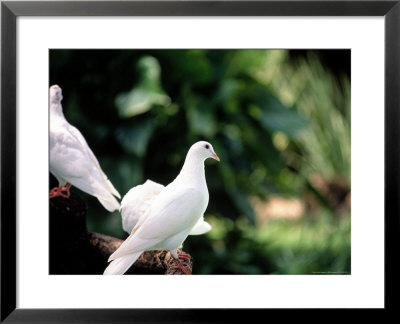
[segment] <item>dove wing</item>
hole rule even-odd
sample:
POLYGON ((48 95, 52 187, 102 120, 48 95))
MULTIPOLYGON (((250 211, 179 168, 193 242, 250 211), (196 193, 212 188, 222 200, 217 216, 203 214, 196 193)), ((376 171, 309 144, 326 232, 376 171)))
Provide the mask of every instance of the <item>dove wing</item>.
POLYGON ((129 190, 122 200, 121 205, 120 212, 121 212, 123 228, 126 232, 130 233, 138 222, 150 209, 155 199, 162 190, 163 190, 164 186, 148 179, 144 184, 136 186, 129 190))
MULTIPOLYGON (((180 245, 187 236, 192 227, 194 226, 206 209, 207 202, 203 195, 197 190, 193 188, 187 188, 173 193, 169 192, 167 200, 162 197, 154 203, 150 211, 150 215, 144 220, 143 224, 139 224, 137 229, 131 235, 120 247, 116 252, 110 256, 110 261, 128 254, 156 248, 161 245, 166 241, 170 242, 176 240, 176 248, 180 245)), ((163 248, 168 249, 168 247, 163 248)))
POLYGON ((86 153, 89 158, 96 167, 100 174, 101 174, 108 189, 112 194, 119 198, 121 198, 120 194, 119 193, 114 187, 105 174, 101 168, 99 163, 96 157, 90 148, 85 139, 79 130, 75 127, 67 123, 67 129, 76 140, 76 141, 80 143, 82 148, 86 153))
POLYGON ((94 156, 83 137, 77 129, 69 125, 64 131, 52 130, 50 138, 50 155, 51 159, 50 166, 50 171, 54 174, 82 190, 98 198, 107 209, 111 211, 119 208, 119 202, 112 196, 110 188, 110 183, 106 178, 99 165, 97 160, 94 156))

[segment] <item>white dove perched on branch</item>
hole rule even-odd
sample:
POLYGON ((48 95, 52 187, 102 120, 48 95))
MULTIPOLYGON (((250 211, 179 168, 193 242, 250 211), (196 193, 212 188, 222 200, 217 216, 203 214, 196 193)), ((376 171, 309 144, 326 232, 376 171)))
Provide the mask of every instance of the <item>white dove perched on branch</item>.
POLYGON ((50 192, 50 198, 61 196, 65 198, 69 198, 70 194, 69 190, 72 185, 89 194, 95 196, 106 209, 111 212, 120 208, 120 204, 114 196, 121 198, 119 194, 102 170, 97 159, 89 147, 85 139, 78 129, 68 123, 64 116, 61 103, 62 98, 62 89, 57 85, 52 85, 50 91, 50 171, 57 179, 59 183, 59 187, 53 188, 50 192))
MULTIPOLYGON (((212 145, 203 141, 193 144, 186 156, 185 162, 179 174, 174 181, 160 191, 151 203, 145 206, 145 214, 139 218, 129 237, 123 243, 109 258, 111 262, 104 272, 105 275, 120 274, 125 273, 143 252, 153 250, 169 250, 174 259, 178 261, 178 265, 173 267, 181 269, 186 274, 188 269, 178 259, 187 259, 188 255, 184 253, 178 254, 178 249, 197 224, 204 222, 202 218, 208 204, 209 196, 205 177, 204 162, 207 158, 213 158, 219 161, 219 157, 214 151, 212 145)), ((127 223, 123 226, 131 227, 127 223)))

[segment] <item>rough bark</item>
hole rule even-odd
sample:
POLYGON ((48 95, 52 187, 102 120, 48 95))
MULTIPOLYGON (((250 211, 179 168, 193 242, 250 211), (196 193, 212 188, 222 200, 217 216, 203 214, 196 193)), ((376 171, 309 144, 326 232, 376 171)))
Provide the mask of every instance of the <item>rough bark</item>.
MULTIPOLYGON (((71 197, 67 199, 60 197, 50 199, 50 274, 102 274, 108 264, 107 260, 110 255, 121 245, 123 241, 114 237, 98 233, 88 231, 86 225, 86 216, 87 206, 77 194, 71 192, 71 197)), ((126 274, 171 274, 175 275, 184 274, 180 269, 171 269, 172 265, 176 264, 169 251, 149 251, 139 258, 126 274)), ((189 274, 192 270, 192 259, 189 261, 181 260, 182 264, 190 267, 189 274)))

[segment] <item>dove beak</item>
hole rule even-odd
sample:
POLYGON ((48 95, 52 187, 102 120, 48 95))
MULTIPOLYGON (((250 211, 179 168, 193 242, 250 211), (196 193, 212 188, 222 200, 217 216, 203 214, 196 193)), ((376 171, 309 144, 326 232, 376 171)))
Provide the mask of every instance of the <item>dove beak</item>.
POLYGON ((213 158, 219 162, 220 162, 220 159, 216 153, 213 153, 213 158))

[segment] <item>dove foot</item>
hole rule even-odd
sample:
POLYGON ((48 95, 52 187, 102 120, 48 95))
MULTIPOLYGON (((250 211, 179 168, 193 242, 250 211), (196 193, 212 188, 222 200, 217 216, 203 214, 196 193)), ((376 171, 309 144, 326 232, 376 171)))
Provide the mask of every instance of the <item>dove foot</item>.
POLYGON ((170 264, 175 263, 174 265, 170 266, 169 270, 177 269, 181 270, 184 274, 188 275, 190 274, 189 269, 190 271, 190 267, 189 265, 187 266, 183 265, 180 259, 187 261, 189 261, 191 260, 191 256, 181 250, 173 250, 172 249, 171 254, 173 258, 170 259, 170 264))
POLYGON ((57 197, 62 197, 68 199, 70 196, 70 190, 71 184, 68 184, 64 187, 56 187, 50 190, 50 199, 57 197))
POLYGON ((177 269, 181 270, 184 274, 188 275, 190 274, 189 272, 190 266, 186 266, 181 263, 179 259, 177 260, 173 260, 178 262, 176 263, 178 264, 171 266, 170 265, 170 269, 177 269))
POLYGON ((184 252, 180 252, 179 254, 178 252, 178 258, 181 259, 188 261, 192 260, 191 259, 191 256, 188 254, 184 252))

